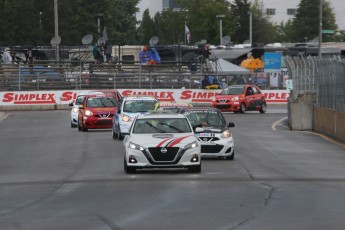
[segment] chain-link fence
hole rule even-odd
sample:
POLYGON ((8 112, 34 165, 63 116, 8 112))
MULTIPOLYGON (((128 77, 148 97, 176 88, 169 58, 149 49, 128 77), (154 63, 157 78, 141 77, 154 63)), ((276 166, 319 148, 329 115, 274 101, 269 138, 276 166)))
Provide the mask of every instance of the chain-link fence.
POLYGON ((323 58, 310 56, 306 57, 300 56, 302 57, 287 57, 286 61, 290 78, 292 79, 293 87, 291 94, 292 99, 295 100, 298 95, 302 95, 308 93, 316 93, 317 100, 316 104, 322 107, 333 109, 337 111, 345 111, 345 61, 341 59, 337 56, 333 58, 323 58))

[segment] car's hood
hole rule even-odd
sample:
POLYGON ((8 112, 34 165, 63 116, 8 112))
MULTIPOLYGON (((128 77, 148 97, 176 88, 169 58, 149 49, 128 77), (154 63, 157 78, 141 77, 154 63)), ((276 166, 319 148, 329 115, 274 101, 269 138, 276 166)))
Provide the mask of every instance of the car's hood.
POLYGON ((155 134, 131 134, 131 141, 146 148, 147 147, 182 147, 197 140, 194 134, 195 133, 172 134, 159 133, 155 134))
POLYGON ((116 110, 116 107, 105 107, 101 108, 87 108, 87 110, 89 110, 94 114, 103 114, 107 113, 114 114, 116 110))
POLYGON ((222 133, 226 128, 218 126, 219 127, 201 127, 205 130, 201 133, 222 133))
POLYGON ((232 95, 216 95, 215 98, 217 100, 225 100, 230 99, 236 97, 241 97, 244 95, 240 94, 236 94, 232 95))

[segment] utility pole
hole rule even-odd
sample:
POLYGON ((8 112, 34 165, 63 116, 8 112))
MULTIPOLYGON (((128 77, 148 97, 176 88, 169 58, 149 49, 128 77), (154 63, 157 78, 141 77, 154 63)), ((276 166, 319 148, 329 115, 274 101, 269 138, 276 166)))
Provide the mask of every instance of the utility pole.
POLYGON ((318 52, 318 56, 320 57, 322 56, 321 53, 322 36, 322 13, 323 9, 322 2, 324 0, 318 0, 320 1, 319 4, 320 4, 319 7, 319 37, 318 52))
POLYGON ((55 32, 55 57, 56 61, 59 61, 60 57, 59 56, 59 44, 61 43, 57 41, 59 41, 59 37, 58 22, 58 0, 54 0, 54 16, 55 32))
POLYGON ((220 46, 222 46, 222 18, 226 17, 224 16, 226 15, 216 15, 217 19, 218 17, 220 21, 220 27, 219 25, 220 29, 220 46))
POLYGON ((249 40, 251 47, 252 45, 252 12, 251 11, 247 12, 249 13, 249 40))

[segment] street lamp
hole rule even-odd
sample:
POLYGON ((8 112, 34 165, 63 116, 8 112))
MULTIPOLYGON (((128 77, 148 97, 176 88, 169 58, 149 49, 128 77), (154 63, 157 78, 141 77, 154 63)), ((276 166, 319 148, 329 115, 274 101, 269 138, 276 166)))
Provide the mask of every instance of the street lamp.
POLYGON ((39 30, 42 30, 42 16, 43 12, 39 12, 39 30))
POLYGON ((249 40, 251 47, 252 45, 252 12, 249 11, 248 13, 249 15, 249 40))
POLYGON ((97 21, 98 31, 98 35, 100 35, 100 17, 104 16, 103 15, 103 13, 99 13, 95 16, 97 16, 97 21))
POLYGON ((222 46, 222 18, 226 17, 224 16, 226 15, 216 15, 216 18, 219 18, 220 22, 220 46, 222 46))

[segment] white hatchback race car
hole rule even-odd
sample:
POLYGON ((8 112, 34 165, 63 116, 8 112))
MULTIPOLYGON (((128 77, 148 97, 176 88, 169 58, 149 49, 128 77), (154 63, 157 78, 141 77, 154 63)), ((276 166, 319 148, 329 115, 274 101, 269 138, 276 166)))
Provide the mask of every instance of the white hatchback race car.
POLYGON ((201 143, 201 157, 213 157, 224 158, 230 160, 234 160, 235 153, 234 148, 234 141, 232 133, 229 128, 236 126, 233 122, 226 123, 226 121, 222 113, 219 109, 215 108, 207 107, 195 107, 191 108, 187 108, 179 112, 186 116, 190 122, 193 128, 202 127, 204 131, 200 132, 196 131, 196 135, 201 143))
POLYGON ((186 168, 191 172, 199 173, 201 170, 201 158, 200 154, 201 150, 200 144, 194 133, 192 128, 187 118, 183 115, 170 112, 169 113, 165 112, 157 113, 157 111, 150 111, 150 113, 142 114, 138 115, 134 121, 130 129, 129 134, 125 136, 123 143, 125 149, 124 166, 125 173, 135 173, 137 169, 154 168, 186 168))
POLYGON ((155 97, 151 96, 128 96, 123 98, 121 106, 117 110, 114 116, 113 125, 113 129, 112 133, 113 139, 119 138, 118 139, 123 141, 124 136, 128 134, 133 121, 135 117, 139 114, 148 112, 150 110, 154 110, 155 106, 158 101, 155 97))

